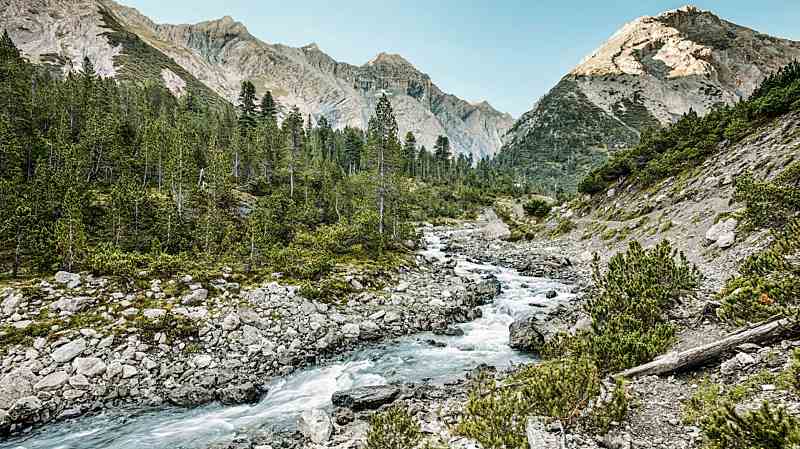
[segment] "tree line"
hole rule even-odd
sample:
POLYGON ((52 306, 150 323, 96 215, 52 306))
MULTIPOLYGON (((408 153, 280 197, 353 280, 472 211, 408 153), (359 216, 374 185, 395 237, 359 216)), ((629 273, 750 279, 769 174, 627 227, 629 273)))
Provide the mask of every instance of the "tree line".
POLYGON ((512 183, 486 160, 476 162, 463 155, 453 156, 447 136, 438 138, 433 152, 418 144, 410 132, 401 141, 389 98, 382 96, 366 130, 353 128, 333 129, 326 117, 303 117, 298 108, 279 105, 268 91, 259 98, 254 84, 244 81, 237 106, 210 106, 190 94, 177 99, 163 85, 152 83, 123 83, 97 76, 89 59, 84 60, 82 70, 61 75, 26 61, 6 32, 0 40, 0 236, 1 270, 14 274, 84 269, 102 272, 117 271, 120 264, 134 269, 157 262, 169 266, 176 260, 231 258, 253 267, 294 269, 304 277, 319 275, 337 254, 377 254, 396 247, 412 234, 411 222, 435 215, 455 216, 512 183))

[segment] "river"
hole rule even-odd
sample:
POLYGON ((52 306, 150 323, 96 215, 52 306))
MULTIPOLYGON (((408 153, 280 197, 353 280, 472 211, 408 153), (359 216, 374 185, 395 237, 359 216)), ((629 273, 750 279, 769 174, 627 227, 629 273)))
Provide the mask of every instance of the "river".
POLYGON ((444 337, 426 333, 401 338, 355 351, 329 365, 304 369, 269 383, 267 395, 257 404, 236 406, 211 405, 192 409, 166 408, 132 411, 111 411, 46 426, 27 435, 0 444, 0 449, 200 449, 229 440, 235 435, 264 427, 291 431, 301 411, 319 408, 331 408, 331 397, 334 392, 361 386, 380 385, 390 383, 443 383, 460 377, 482 363, 500 368, 532 361, 531 357, 510 349, 508 327, 516 317, 529 313, 543 312, 554 305, 571 297, 568 286, 551 280, 523 276, 512 269, 467 261, 462 255, 444 253, 446 234, 426 233, 426 249, 420 253, 429 258, 445 259, 452 256, 457 260, 456 273, 476 279, 493 275, 502 283, 502 292, 493 303, 483 307, 483 317, 460 326, 464 332, 463 336, 444 337), (446 347, 433 346, 425 341, 430 339, 446 343, 446 347), (555 299, 545 299, 545 293, 552 290, 559 292, 555 299))

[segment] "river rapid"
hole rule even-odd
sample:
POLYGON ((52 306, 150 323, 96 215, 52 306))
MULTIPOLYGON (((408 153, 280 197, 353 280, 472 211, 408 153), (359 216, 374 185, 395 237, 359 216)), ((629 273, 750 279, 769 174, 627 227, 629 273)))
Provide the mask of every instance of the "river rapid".
POLYGON ((331 398, 334 392, 358 387, 396 383, 443 383, 463 377, 466 372, 482 364, 503 368, 532 361, 531 357, 509 348, 509 325, 518 317, 532 313, 546 313, 550 308, 571 298, 568 286, 552 280, 522 276, 515 270, 494 265, 473 263, 461 255, 445 252, 446 241, 453 232, 474 232, 469 230, 456 231, 426 233, 426 248, 419 253, 423 256, 441 260, 456 259, 456 275, 479 279, 493 275, 502 284, 502 292, 493 303, 482 307, 483 316, 475 321, 460 325, 464 335, 448 337, 425 333, 396 339, 355 351, 325 366, 311 367, 272 381, 267 385, 268 393, 258 404, 237 406, 210 405, 193 409, 165 408, 146 410, 109 412, 54 424, 35 430, 30 434, 0 444, 0 449, 202 449, 231 440, 234 436, 264 428, 289 431, 295 428, 298 415, 307 409, 332 409, 331 398), (547 291, 556 291, 559 295, 553 299, 544 298, 547 291), (430 339, 447 345, 432 345, 430 339))

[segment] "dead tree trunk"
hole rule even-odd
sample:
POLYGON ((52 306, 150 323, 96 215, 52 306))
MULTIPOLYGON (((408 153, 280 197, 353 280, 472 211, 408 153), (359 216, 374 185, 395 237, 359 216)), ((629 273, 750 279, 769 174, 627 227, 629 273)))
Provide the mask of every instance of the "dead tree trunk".
POLYGON ((736 332, 720 340, 681 352, 672 352, 645 364, 630 369, 618 374, 618 376, 629 378, 651 375, 661 375, 676 372, 703 365, 718 358, 742 344, 747 343, 762 343, 772 341, 782 337, 800 333, 800 323, 793 319, 785 318, 777 318, 736 332))

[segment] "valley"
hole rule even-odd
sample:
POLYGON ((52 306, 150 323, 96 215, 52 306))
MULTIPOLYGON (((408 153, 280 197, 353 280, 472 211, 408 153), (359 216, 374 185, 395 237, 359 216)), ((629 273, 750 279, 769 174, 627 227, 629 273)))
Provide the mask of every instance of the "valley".
POLYGON ((263 41, 230 16, 193 24, 159 24, 132 8, 107 0, 2 0, 0 62, 0 449, 784 449, 800 447, 800 62, 800 43, 751 30, 693 6, 638 18, 624 26, 567 74, 518 121, 485 102, 472 103, 447 93, 402 55, 382 52, 362 66, 336 61, 315 44, 297 47, 263 41))

